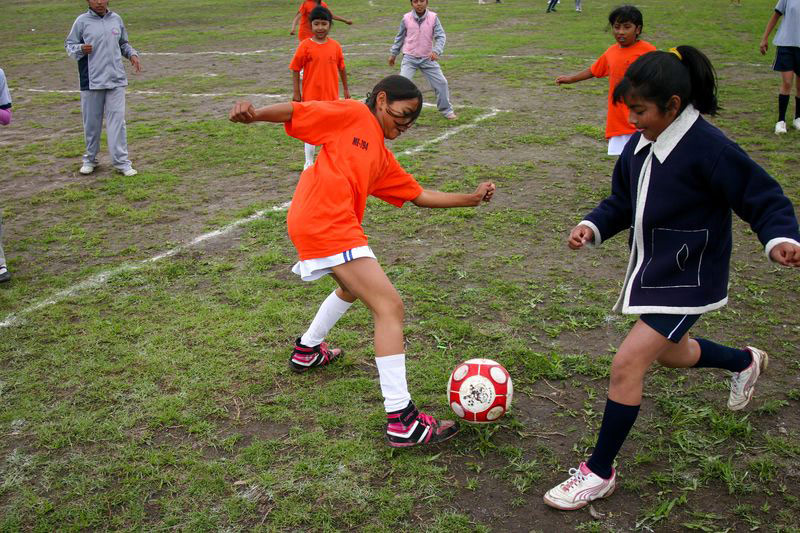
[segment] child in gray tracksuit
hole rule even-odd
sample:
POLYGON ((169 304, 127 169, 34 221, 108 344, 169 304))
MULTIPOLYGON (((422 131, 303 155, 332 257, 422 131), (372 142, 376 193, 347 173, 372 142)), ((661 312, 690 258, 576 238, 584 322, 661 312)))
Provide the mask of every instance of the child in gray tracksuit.
POLYGON ((436 94, 438 110, 448 119, 452 120, 457 118, 449 99, 449 90, 448 83, 442 72, 438 59, 443 52, 446 39, 445 33, 436 13, 427 9, 428 0, 411 0, 413 9, 404 16, 390 52, 389 65, 394 66, 396 57, 401 49, 404 55, 401 66, 400 74, 411 80, 417 69, 421 70, 436 94))
POLYGON ((69 56, 78 61, 81 96, 81 107, 86 145, 86 150, 80 170, 81 174, 91 174, 96 166, 104 115, 107 120, 107 131, 108 143, 114 167, 128 177, 137 174, 128 157, 125 118, 125 88, 128 84, 124 67, 121 60, 123 56, 130 60, 136 72, 141 70, 137 51, 129 44, 127 33, 121 17, 107 8, 107 0, 88 0, 89 10, 76 19, 65 41, 65 48, 69 56))

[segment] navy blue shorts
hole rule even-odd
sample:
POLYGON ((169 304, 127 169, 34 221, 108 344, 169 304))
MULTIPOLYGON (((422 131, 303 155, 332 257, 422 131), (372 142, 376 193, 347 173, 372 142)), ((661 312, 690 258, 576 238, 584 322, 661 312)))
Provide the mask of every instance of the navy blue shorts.
POLYGON ((775 60, 773 66, 773 71, 786 72, 793 71, 796 75, 800 76, 800 47, 788 46, 777 46, 775 60))
POLYGON ((642 314, 639 318, 646 324, 655 330, 667 339, 677 344, 702 315, 683 315, 661 314, 642 314))

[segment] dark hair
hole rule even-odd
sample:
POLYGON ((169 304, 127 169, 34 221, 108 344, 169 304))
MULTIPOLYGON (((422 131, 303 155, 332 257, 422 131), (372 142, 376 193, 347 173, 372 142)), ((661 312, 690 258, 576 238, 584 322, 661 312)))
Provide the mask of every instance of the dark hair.
POLYGON ((642 55, 630 65, 623 78, 615 88, 613 94, 613 102, 619 102, 629 95, 634 94, 643 99, 655 102, 662 112, 666 112, 669 99, 675 94, 681 98, 681 112, 690 102, 700 113, 714 115, 720 109, 717 99, 717 89, 716 76, 713 66, 704 54, 694 47, 683 45, 676 48, 677 53, 671 52, 655 51, 642 55))
POLYGON ((612 10, 608 17, 609 25, 613 27, 614 23, 620 23, 631 22, 636 26, 643 27, 643 16, 640 10, 634 6, 630 5, 623 5, 612 10))
POLYGON ((309 15, 309 24, 315 20, 326 20, 332 24, 332 14, 328 9, 324 7, 318 6, 311 11, 309 15))
POLYGON ((384 78, 375 85, 372 91, 368 94, 365 103, 374 113, 377 95, 381 92, 386 93, 387 103, 391 103, 400 100, 405 100, 418 99, 419 103, 417 109, 405 115, 404 118, 410 118, 412 121, 417 119, 422 109, 423 99, 422 94, 418 87, 409 79, 399 75, 391 75, 384 78))

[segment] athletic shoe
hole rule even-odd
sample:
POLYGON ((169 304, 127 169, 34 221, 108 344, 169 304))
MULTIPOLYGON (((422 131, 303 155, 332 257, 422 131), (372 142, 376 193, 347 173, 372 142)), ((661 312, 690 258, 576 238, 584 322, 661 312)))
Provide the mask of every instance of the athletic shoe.
POLYGON ((132 177, 138 175, 138 171, 133 168, 129 168, 129 169, 122 171, 121 171, 124 176, 128 177, 132 177))
POLYGON ((768 365, 768 356, 766 352, 749 346, 745 349, 752 355, 752 361, 750 365, 740 372, 733 374, 730 385, 730 394, 727 407, 731 410, 739 410, 744 408, 749 402, 753 395, 755 385, 761 373, 765 371, 768 365))
POLYGON ((90 174, 95 170, 95 166, 85 163, 80 167, 79 171, 81 174, 86 175, 90 174))
POLYGON ((775 125, 774 133, 778 135, 787 133, 786 121, 778 121, 775 125))
POLYGON ((11 275, 9 271, 7 269, 6 265, 2 265, 1 267, 0 265, 0 283, 9 281, 11 279, 11 275))
POLYGON ((457 115, 453 112, 452 111, 448 113, 443 116, 448 120, 455 120, 457 119, 457 115))
POLYGON ((793 121, 793 126, 796 130, 800 130, 800 117, 796 117, 793 121))
POLYGON ((390 447, 406 447, 435 444, 445 441, 454 436, 460 429, 458 423, 451 421, 439 421, 429 415, 420 412, 410 400, 408 404, 403 410, 387 413, 386 439, 390 447))
POLYGON ((562 510, 574 510, 582 508, 594 500, 610 496, 615 491, 616 479, 616 471, 612 469, 612 478, 604 479, 596 475, 587 467, 586 463, 582 462, 577 469, 575 468, 569 470, 570 478, 551 489, 544 495, 543 500, 549 506, 562 510))
POLYGON ((308 347, 302 344, 298 338, 289 360, 289 365, 291 370, 297 373, 303 373, 313 368, 328 365, 342 355, 343 351, 340 349, 329 349, 327 343, 323 342, 315 347, 308 347))

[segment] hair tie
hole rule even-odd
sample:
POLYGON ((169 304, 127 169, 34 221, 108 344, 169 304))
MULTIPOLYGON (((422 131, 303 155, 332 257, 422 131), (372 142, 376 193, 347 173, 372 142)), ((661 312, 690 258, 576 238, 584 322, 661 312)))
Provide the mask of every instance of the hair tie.
POLYGON ((683 58, 681 54, 676 47, 673 47, 669 49, 669 52, 677 56, 680 61, 682 62, 683 58))

